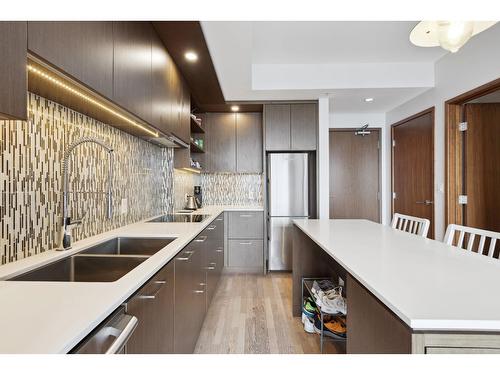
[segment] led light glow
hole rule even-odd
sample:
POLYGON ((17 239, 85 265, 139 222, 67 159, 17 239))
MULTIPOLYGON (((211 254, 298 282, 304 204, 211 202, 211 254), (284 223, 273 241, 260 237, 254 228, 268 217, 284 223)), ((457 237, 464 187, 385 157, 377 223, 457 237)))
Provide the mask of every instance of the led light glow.
POLYGON ((195 52, 191 51, 189 51, 184 54, 186 55, 184 55, 187 60, 191 62, 194 62, 198 60, 198 56, 195 52))
POLYGON ((231 106, 231 111, 235 112, 239 111, 240 107, 239 109, 239 106, 238 106, 235 105, 231 106))
POLYGON ((157 132, 153 131, 122 114, 116 111, 102 103, 96 100, 82 92, 68 85, 62 81, 29 64, 28 65, 28 70, 42 78, 43 78, 73 94, 83 99, 108 112, 119 118, 140 129, 155 137, 159 136, 157 132))

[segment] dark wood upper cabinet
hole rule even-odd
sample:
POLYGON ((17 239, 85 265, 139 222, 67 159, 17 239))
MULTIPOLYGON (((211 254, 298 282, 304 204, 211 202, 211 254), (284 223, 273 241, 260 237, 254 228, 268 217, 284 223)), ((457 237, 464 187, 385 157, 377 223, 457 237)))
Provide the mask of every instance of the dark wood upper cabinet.
POLYGON ((314 103, 305 103, 303 104, 292 104, 290 109, 291 135, 291 150, 296 150, 307 151, 316 150, 317 146, 317 105, 314 103))
POLYGON ((151 123, 152 111, 152 73, 152 36, 154 31, 150 22, 113 22, 114 52, 114 62, 113 99, 115 102, 128 109, 144 120, 151 123))
POLYGON ((180 111, 179 130, 178 135, 184 142, 189 143, 191 136, 190 116, 191 110, 191 101, 189 88, 183 78, 181 78, 181 84, 180 107, 180 111))
POLYGON ((262 158, 262 148, 263 144, 262 133, 262 113, 238 113, 236 116, 236 158, 237 172, 246 173, 262 173, 263 169, 262 158))
POLYGON ((236 115, 233 113, 207 113, 206 147, 206 168, 208 172, 236 172, 236 115))
POLYGON ((273 151, 286 150, 290 150, 290 104, 273 104, 264 106, 265 132, 265 144, 266 150, 273 151))
POLYGON ((27 52, 26 48, 27 42, 27 27, 26 22, 0 22, 0 54, 1 58, 0 65, 0 118, 9 118, 23 120, 27 120, 27 72, 26 68, 27 58, 27 52))
POLYGON ((172 106, 173 94, 170 90, 170 82, 171 68, 173 62, 156 33, 153 33, 152 42, 152 124, 165 133, 169 133, 173 131, 173 125, 172 106))
POLYGON ((112 22, 30 22, 28 24, 28 48, 30 52, 66 73, 105 97, 112 98, 113 90, 113 29, 112 22))
POLYGON ((265 146, 267 151, 287 151, 291 150, 310 151, 316 150, 317 146, 317 103, 294 103, 292 104, 270 104, 264 106, 265 136, 265 146))

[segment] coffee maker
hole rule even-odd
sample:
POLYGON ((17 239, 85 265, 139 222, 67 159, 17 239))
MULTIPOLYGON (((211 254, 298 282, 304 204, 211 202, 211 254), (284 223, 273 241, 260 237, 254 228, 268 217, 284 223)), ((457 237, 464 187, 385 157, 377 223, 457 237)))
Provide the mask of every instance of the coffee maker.
POLYGON ((194 196, 196 200, 198 207, 201 208, 202 206, 202 195, 201 186, 194 186, 194 196))

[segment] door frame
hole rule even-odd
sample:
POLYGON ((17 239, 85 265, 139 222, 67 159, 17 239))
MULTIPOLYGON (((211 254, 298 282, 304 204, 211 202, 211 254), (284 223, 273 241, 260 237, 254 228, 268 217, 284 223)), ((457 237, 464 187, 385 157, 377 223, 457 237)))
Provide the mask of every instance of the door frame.
MULTIPOLYGON (((382 127, 369 127, 368 131, 369 130, 376 130, 378 133, 378 195, 378 204, 379 222, 382 223, 382 198, 383 194, 382 189, 382 141, 383 131, 382 127)), ((359 128, 347 128, 344 127, 340 128, 328 128, 328 136, 332 132, 354 132, 359 128)), ((329 157, 331 144, 329 141, 328 152, 328 159, 329 157)), ((330 186, 329 184, 328 195, 329 193, 328 200, 329 204, 330 196, 330 186)), ((329 167, 328 169, 330 175, 330 168, 332 167, 329 163, 329 167)))
POLYGON ((432 125, 432 139, 431 143, 432 151, 432 168, 431 175, 432 191, 432 195, 433 207, 431 217, 431 223, 433 228, 434 238, 435 236, 435 211, 436 207, 435 202, 435 189, 434 185, 435 177, 435 144, 434 146, 435 138, 435 107, 433 106, 426 109, 408 117, 397 122, 391 125, 391 193, 391 221, 394 214, 394 146, 394 131, 395 127, 402 125, 412 120, 427 114, 431 113, 432 125))
POLYGON ((500 89, 500 78, 492 81, 468 91, 446 101, 445 102, 445 183, 446 187, 445 192, 445 228, 450 224, 463 224, 463 214, 461 205, 458 204, 458 195, 462 191, 463 177, 461 165, 462 147, 461 139, 458 136, 458 126, 462 119, 462 106, 467 102, 500 89))

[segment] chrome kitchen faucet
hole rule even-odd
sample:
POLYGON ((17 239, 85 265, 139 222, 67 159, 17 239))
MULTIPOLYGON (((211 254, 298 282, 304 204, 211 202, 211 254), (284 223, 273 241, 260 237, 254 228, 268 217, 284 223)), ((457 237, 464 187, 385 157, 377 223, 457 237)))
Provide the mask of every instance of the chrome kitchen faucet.
POLYGON ((113 149, 104 144, 103 142, 95 138, 87 137, 78 140, 71 144, 64 154, 63 165, 63 217, 61 231, 61 237, 60 244, 57 250, 67 250, 71 249, 72 239, 71 231, 73 227, 82 224, 82 219, 72 220, 68 213, 69 177, 69 159, 73 151, 79 146, 86 143, 94 143, 104 148, 108 152, 109 158, 108 181, 108 188, 107 193, 108 199, 107 203, 108 219, 112 219, 112 190, 113 168, 113 149))

